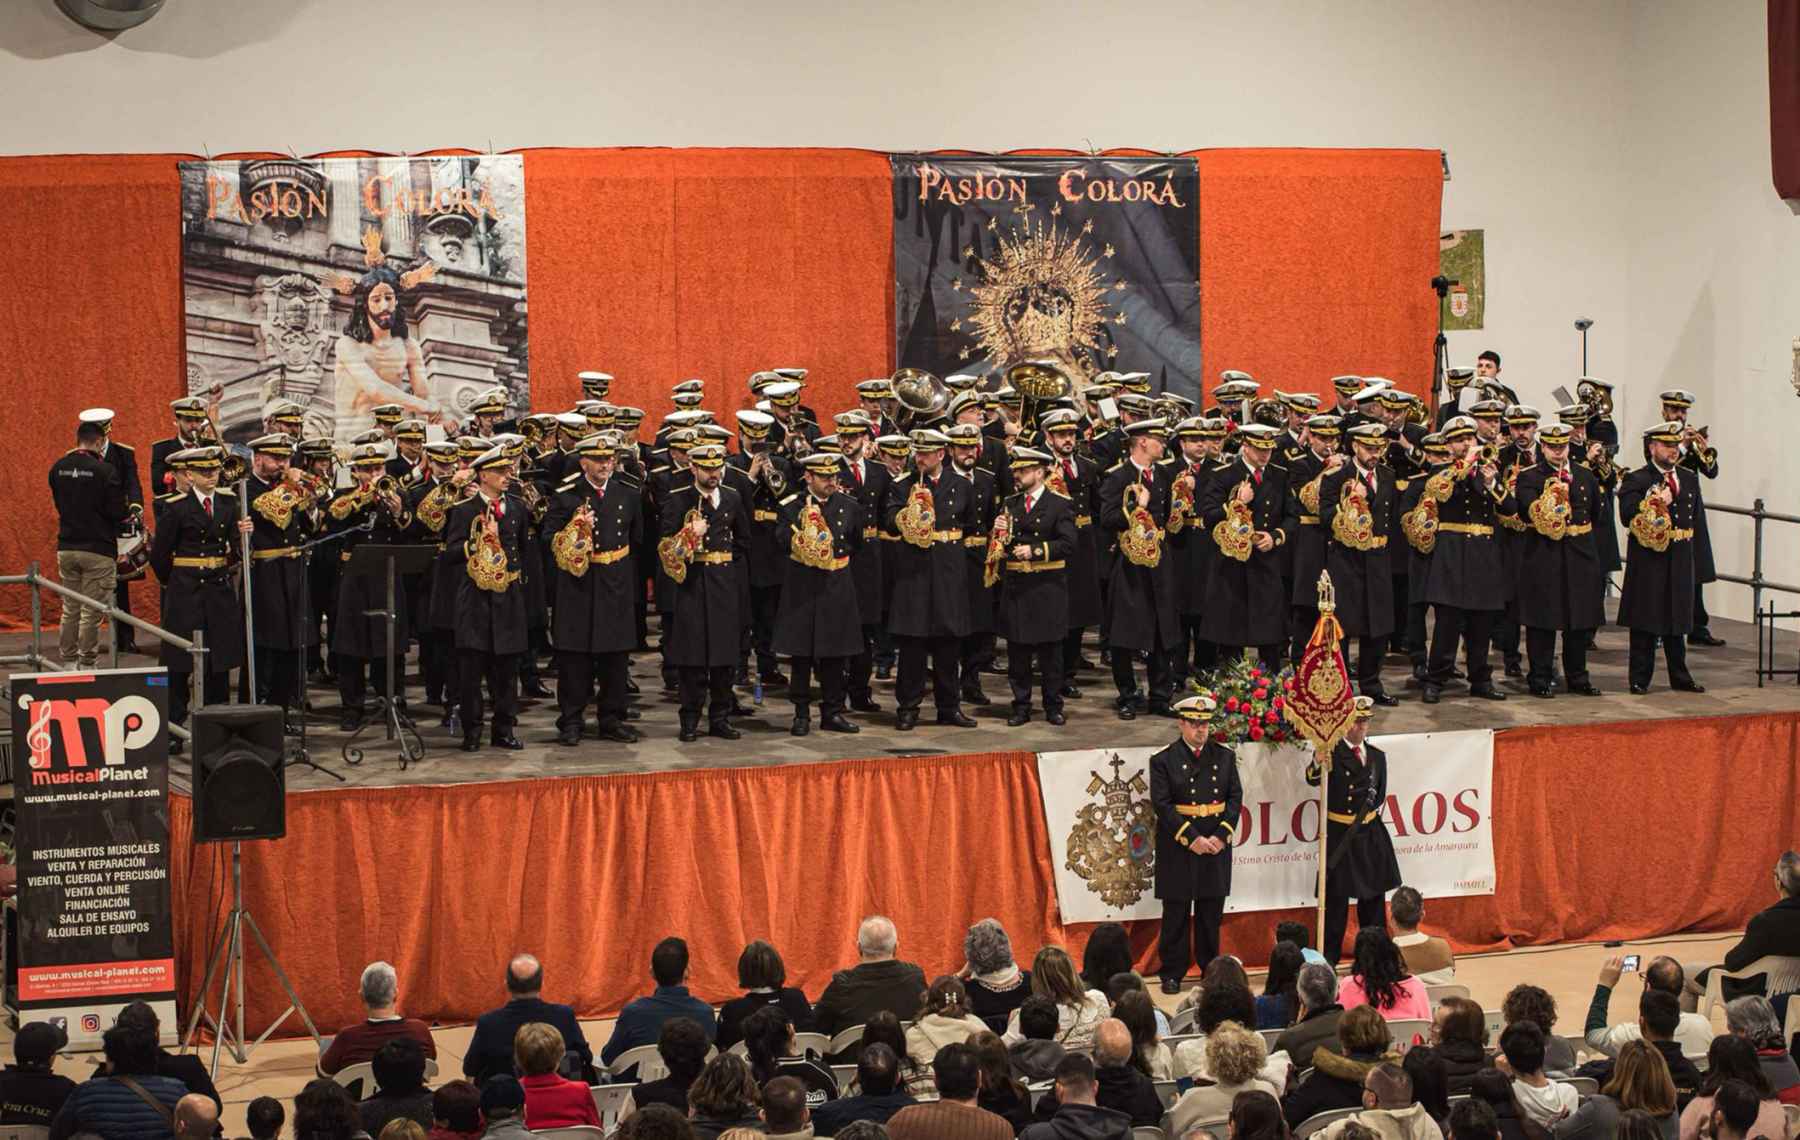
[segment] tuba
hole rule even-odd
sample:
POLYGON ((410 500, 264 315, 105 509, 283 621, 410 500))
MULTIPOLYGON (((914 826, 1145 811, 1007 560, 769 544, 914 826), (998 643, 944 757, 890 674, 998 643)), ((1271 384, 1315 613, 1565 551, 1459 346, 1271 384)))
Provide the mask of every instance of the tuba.
POLYGON ((925 369, 905 367, 896 371, 890 379, 895 398, 902 408, 897 426, 905 431, 915 424, 927 422, 943 414, 950 401, 950 390, 943 380, 925 369))
POLYGON ((1248 422, 1284 429, 1287 425, 1287 413, 1285 405, 1279 399, 1272 397, 1260 397, 1251 402, 1248 422))
POLYGON ((1036 431, 1039 406, 1071 395, 1074 390, 1074 380, 1059 362, 1047 358, 1019 362, 1008 367, 1004 373, 1004 382, 1022 396, 1021 431, 1036 431))
POLYGON ((1576 399, 1589 409, 1590 419, 1610 419, 1614 410, 1614 403, 1611 386, 1596 381, 1590 377, 1584 377, 1576 383, 1576 399))
POLYGON ((997 583, 1012 540, 1014 525, 1010 512, 1003 510, 996 518, 990 532, 984 561, 983 578, 983 588, 991 588, 997 583))
MULTIPOLYGON (((594 519, 589 504, 584 502, 571 519, 551 540, 551 550, 557 566, 575 578, 583 577, 590 566, 594 543, 594 519)), ((423 517, 424 508, 422 503, 419 514, 423 517)))

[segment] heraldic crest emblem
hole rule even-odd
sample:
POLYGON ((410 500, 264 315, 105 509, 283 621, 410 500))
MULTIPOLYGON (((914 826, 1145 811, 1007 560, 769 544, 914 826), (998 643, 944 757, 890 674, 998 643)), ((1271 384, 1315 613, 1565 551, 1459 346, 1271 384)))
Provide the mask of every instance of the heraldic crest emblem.
POLYGON ((1099 801, 1082 806, 1066 840, 1066 868, 1079 876, 1109 906, 1122 909, 1136 904, 1154 882, 1154 816, 1144 772, 1135 772, 1128 780, 1120 777, 1124 762, 1115 753, 1111 759, 1112 779, 1104 779, 1095 771, 1085 792, 1099 801))

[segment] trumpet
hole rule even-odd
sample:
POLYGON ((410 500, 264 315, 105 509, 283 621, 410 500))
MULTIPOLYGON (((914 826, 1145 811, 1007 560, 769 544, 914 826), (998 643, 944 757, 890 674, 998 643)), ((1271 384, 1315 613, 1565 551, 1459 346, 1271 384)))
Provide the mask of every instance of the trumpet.
POLYGON ((751 469, 770 495, 778 500, 786 494, 788 482, 771 452, 764 450, 756 453, 751 462, 751 469), (761 465, 758 470, 759 461, 761 465))
POLYGON ((1589 408, 1590 418, 1607 419, 1612 416, 1614 409, 1611 387, 1596 382, 1590 378, 1584 378, 1576 385, 1576 395, 1578 400, 1589 408))

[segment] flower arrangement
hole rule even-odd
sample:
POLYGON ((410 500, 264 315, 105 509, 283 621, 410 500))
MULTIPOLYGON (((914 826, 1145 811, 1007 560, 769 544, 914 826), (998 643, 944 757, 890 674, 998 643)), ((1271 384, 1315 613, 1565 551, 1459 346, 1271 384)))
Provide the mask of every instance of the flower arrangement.
POLYGON ((1270 673, 1252 653, 1222 662, 1213 674, 1211 692, 1217 705, 1210 728, 1213 736, 1227 746, 1245 743, 1280 743, 1299 739, 1293 727, 1284 717, 1283 710, 1294 685, 1292 667, 1284 667, 1279 673, 1270 673))

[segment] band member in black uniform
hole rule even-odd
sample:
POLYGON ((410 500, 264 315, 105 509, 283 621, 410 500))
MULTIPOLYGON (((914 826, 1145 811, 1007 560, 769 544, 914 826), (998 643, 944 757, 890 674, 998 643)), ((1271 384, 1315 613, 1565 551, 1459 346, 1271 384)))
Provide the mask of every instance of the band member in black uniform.
MULTIPOLYGON (((1612 430, 1613 443, 1609 445, 1596 438, 1589 429, 1595 410, 1585 403, 1575 403, 1558 409, 1558 420, 1570 427, 1569 462, 1586 469, 1595 477, 1597 493, 1592 519, 1598 574, 1594 582, 1597 604, 1603 609, 1610 574, 1621 567, 1618 541, 1615 491, 1621 475, 1616 463, 1617 445, 1616 429, 1612 430)), ((1595 630, 1589 630, 1588 649, 1595 649, 1595 630)))
POLYGON ((987 707, 992 703, 981 688, 981 675, 995 660, 997 585, 986 584, 983 569, 991 526, 1000 509, 1000 482, 992 470, 977 464, 985 458, 985 448, 996 441, 983 435, 980 426, 972 422, 960 422, 945 429, 951 470, 969 481, 974 489, 975 510, 971 524, 965 531, 963 542, 969 564, 968 581, 970 625, 968 634, 962 638, 960 653, 961 700, 966 706, 987 707))
MULTIPOLYGON (((1342 468, 1349 460, 1340 451, 1340 418, 1330 415, 1315 415, 1307 421, 1303 437, 1308 442, 1304 454, 1289 466, 1289 489, 1295 500, 1288 508, 1295 521, 1289 545, 1292 549, 1293 571, 1290 659, 1297 666, 1318 619, 1317 578, 1325 563, 1326 536, 1320 525, 1321 489, 1325 476, 1342 468)), ((1206 540, 1218 558, 1218 548, 1207 533, 1206 540)))
POLYGON ((790 699, 795 709, 790 732, 801 737, 811 732, 811 682, 816 675, 820 692, 820 728, 826 732, 855 733, 861 729, 845 717, 845 666, 864 647, 856 584, 850 567, 854 554, 864 543, 863 515, 857 499, 838 490, 841 458, 818 451, 802 461, 805 488, 781 500, 781 513, 788 540, 788 565, 774 637, 775 652, 791 659, 790 699))
POLYGON ((857 384, 858 409, 869 419, 871 439, 898 433, 894 415, 897 403, 890 378, 882 377, 862 381, 857 384))
MULTIPOLYGON (((335 609, 340 567, 339 552, 334 548, 314 549, 307 561, 308 647, 306 667, 309 678, 327 686, 336 685, 335 664, 329 652, 327 635, 322 632, 335 609)), ((337 455, 333 442, 328 438, 314 437, 299 440, 290 463, 318 480, 321 492, 307 511, 315 535, 325 530, 328 518, 326 510, 338 478, 337 455)))
POLYGON ((1622 550, 1617 527, 1616 492, 1622 471, 1618 459, 1621 441, 1617 425, 1612 417, 1614 384, 1594 377, 1582 377, 1577 385, 1577 395, 1588 402, 1585 423, 1586 438, 1599 449, 1588 447, 1571 452, 1579 460, 1584 458, 1601 486, 1603 515, 1596 517, 1596 531, 1603 572, 1609 575, 1623 568, 1622 550))
POLYGON ((589 370, 578 372, 578 379, 584 398, 603 401, 608 399, 611 385, 615 379, 613 375, 602 371, 589 370))
POLYGON ((1340 422, 1340 431, 1347 430, 1362 419, 1362 414, 1353 397, 1365 387, 1363 377, 1356 375, 1341 375, 1330 378, 1335 396, 1335 403, 1328 413, 1338 418, 1340 422))
POLYGON ((923 428, 911 434, 915 469, 893 483, 884 512, 884 529, 900 536, 893 559, 894 588, 890 596, 888 627, 898 646, 896 729, 904 731, 915 728, 924 694, 926 658, 931 657, 937 723, 968 728, 977 725, 958 705, 961 639, 969 633, 969 561, 962 541, 978 517, 973 484, 950 469, 944 458, 948 439, 938 431, 923 428))
POLYGON ((321 483, 290 464, 295 444, 287 435, 266 435, 250 441, 251 470, 246 479, 252 534, 251 594, 258 693, 250 695, 254 702, 278 704, 287 710, 290 724, 302 713, 302 657, 313 633, 307 627, 305 603, 305 566, 298 548, 312 537, 314 527, 308 509, 327 492, 321 483))
POLYGON ((455 577, 455 633, 461 694, 458 703, 465 752, 480 751, 483 722, 482 682, 486 682, 493 708, 489 742, 496 748, 519 751, 524 745, 516 738, 518 656, 527 651, 528 637, 525 599, 521 581, 528 510, 522 499, 508 492, 515 460, 497 445, 470 462, 479 491, 452 508, 445 523, 445 560, 463 573, 455 577))
POLYGON ((1693 605, 1696 594, 1694 534, 1701 508, 1698 473, 1681 463, 1681 447, 1689 437, 1685 424, 1671 419, 1645 431, 1645 446, 1650 463, 1629 473, 1620 484, 1619 512, 1627 527, 1626 569, 1616 621, 1630 630, 1629 683, 1632 694, 1646 694, 1654 672, 1656 644, 1661 640, 1673 691, 1705 692, 1688 671, 1685 656, 1687 634, 1693 627, 1693 605))
POLYGON ((407 486, 415 484, 424 478, 428 470, 423 450, 427 437, 427 426, 424 420, 413 419, 396 421, 390 428, 395 454, 387 460, 384 470, 407 486))
MULTIPOLYGON (((1692 392, 1680 389, 1669 389, 1660 394, 1664 421, 1680 423, 1683 430, 1676 463, 1696 474, 1696 493, 1699 503, 1693 522, 1694 601, 1693 606, 1693 628, 1688 634, 1688 644, 1709 647, 1724 646, 1725 641, 1712 635, 1703 596, 1703 585, 1716 580, 1716 571, 1701 480, 1717 479, 1719 470, 1717 449, 1709 444, 1707 428, 1692 428, 1689 421, 1691 409, 1697 398, 1692 392)), ((1646 461, 1650 457, 1646 446, 1646 461)))
POLYGON ((1209 736, 1215 705, 1210 695, 1192 695, 1175 704, 1181 738, 1151 757, 1149 764, 1151 802, 1156 817, 1154 893, 1162 904, 1162 923, 1158 949, 1161 988, 1165 994, 1179 993, 1181 980, 1196 960, 1203 966, 1219 954, 1219 926, 1231 885, 1232 843, 1240 817, 1242 790, 1234 752, 1209 736), (1190 942, 1190 913, 1199 938, 1197 947, 1190 942))
POLYGON ((997 618, 998 630, 1007 640, 1008 678, 1013 700, 1007 726, 1016 728, 1030 720, 1034 658, 1047 722, 1055 727, 1064 724, 1063 642, 1066 634, 1069 580, 1067 565, 1079 549, 1074 506, 1065 496, 1044 485, 1051 456, 1041 451, 1019 446, 1010 459, 1016 492, 1007 498, 992 530, 982 572, 1000 582, 997 618))
POLYGON ((951 425, 944 431, 952 443, 951 460, 967 478, 971 468, 978 468, 987 472, 994 483, 996 500, 1010 492, 1010 474, 1006 461, 1006 448, 1003 440, 985 434, 984 429, 988 397, 974 391, 967 391, 952 399, 946 411, 951 425), (971 425, 976 428, 976 440, 970 445, 966 435, 959 437, 965 442, 958 444, 959 435, 952 429, 971 425), (972 459, 967 455, 958 460, 958 446, 974 446, 975 451, 972 459))
POLYGON ((880 712, 880 706, 872 697, 871 682, 877 642, 883 631, 884 606, 883 553, 879 525, 890 479, 886 466, 875 459, 874 421, 862 410, 838 414, 835 420, 844 467, 840 482, 842 491, 856 500, 861 509, 862 541, 851 553, 850 571, 855 585, 864 647, 846 663, 845 687, 850 708, 860 712, 880 712))
POLYGON ((1545 426, 1538 435, 1539 461, 1519 473, 1515 487, 1518 515, 1531 528, 1522 535, 1518 587, 1518 612, 1525 629, 1530 670, 1526 679, 1532 696, 1552 698, 1556 633, 1563 633, 1565 681, 1569 692, 1589 696, 1602 695, 1589 679, 1586 659, 1588 643, 1594 629, 1605 620, 1601 602, 1604 582, 1592 529, 1599 500, 1599 487, 1590 469, 1570 459, 1572 429, 1563 423, 1545 426))
POLYGON ((1139 705, 1155 715, 1170 716, 1174 686, 1171 656, 1181 641, 1174 560, 1165 549, 1172 497, 1172 479, 1167 468, 1158 466, 1164 452, 1167 427, 1161 418, 1135 420, 1125 428, 1131 439, 1130 456, 1107 473, 1098 492, 1100 528, 1118 541, 1108 571, 1107 626, 1113 677, 1118 696, 1114 707, 1120 720, 1135 719, 1139 705), (1134 664, 1138 652, 1147 653, 1148 705, 1136 684, 1134 664))
POLYGON ((1101 617, 1099 533, 1095 526, 1100 472, 1091 459, 1078 454, 1080 415, 1072 409, 1057 409, 1042 414, 1038 420, 1045 451, 1052 456, 1045 475, 1045 485, 1071 501, 1077 540, 1076 549, 1071 553, 1065 575, 1068 598, 1068 628, 1062 642, 1063 697, 1068 698, 1081 696, 1074 677, 1078 668, 1089 667, 1080 654, 1086 629, 1098 627, 1101 617))
MULTIPOLYGON (((454 679, 454 621, 452 600, 442 595, 456 591, 444 559, 438 558, 427 572, 418 576, 415 595, 409 591, 409 606, 413 628, 419 647, 419 662, 427 704, 442 705, 448 712, 454 709, 458 687, 454 679), (433 616, 441 609, 441 618, 433 616)), ((424 477, 405 490, 405 503, 414 520, 411 541, 437 545, 441 554, 449 510, 463 499, 472 474, 459 475, 459 444, 446 440, 424 444, 423 452, 426 462, 424 477)))
MULTIPOLYGON (((1506 601, 1503 611, 1496 620, 1493 636, 1494 647, 1501 653, 1506 677, 1518 678, 1524 675, 1521 648, 1521 627, 1518 616, 1519 599, 1517 586, 1520 560, 1530 525, 1520 514, 1503 514, 1499 519, 1496 541, 1506 570, 1506 601)), ((1519 473, 1537 464, 1536 434, 1540 413, 1536 407, 1511 403, 1503 413, 1504 432, 1495 460, 1499 478, 1510 488, 1515 488, 1519 473)))
MULTIPOLYGON (((243 664, 245 653, 243 615, 234 586, 240 534, 253 531, 252 521, 242 517, 236 495, 217 486, 223 458, 222 448, 208 447, 175 452, 169 461, 185 470, 191 482, 189 492, 160 506, 149 562, 164 588, 161 625, 169 632, 191 640, 197 630, 203 632, 206 670, 202 695, 208 705, 229 699, 229 671, 243 664)), ((171 723, 185 724, 190 703, 192 656, 162 642, 161 663, 169 672, 169 711, 171 723)), ((171 737, 171 751, 179 751, 178 741, 171 737)))
POLYGON ((1287 648, 1288 598, 1281 569, 1282 549, 1292 525, 1287 470, 1270 462, 1277 431, 1268 425, 1250 424, 1239 428, 1240 452, 1238 460, 1215 474, 1197 499, 1201 526, 1219 545, 1221 556, 1213 570, 1202 634, 1229 653, 1255 646, 1266 669, 1279 671, 1287 648))
POLYGON ((1356 676, 1358 692, 1380 706, 1398 705, 1398 698, 1386 693, 1381 677, 1381 666, 1389 638, 1395 626, 1390 555, 1396 492, 1393 472, 1380 461, 1388 449, 1388 429, 1380 423, 1364 423, 1351 431, 1354 461, 1323 477, 1319 494, 1320 528, 1326 544, 1325 564, 1334 585, 1338 619, 1347 640, 1353 636, 1358 642, 1356 676))
POLYGON ((897 661, 896 643, 890 629, 891 601, 896 581, 895 568, 901 537, 887 522, 892 516, 887 508, 896 483, 912 469, 912 446, 910 435, 898 433, 879 437, 875 441, 874 455, 887 474, 878 512, 874 515, 881 560, 881 595, 880 622, 874 636, 874 677, 885 681, 892 677, 897 661))
POLYGON ((1439 702, 1444 684, 1450 679, 1458 643, 1463 643, 1471 697, 1502 701, 1506 695, 1494 687, 1488 653, 1492 624, 1505 605, 1505 568, 1495 540, 1498 515, 1514 512, 1515 501, 1492 461, 1478 450, 1477 424, 1471 417, 1455 417, 1440 432, 1451 449, 1452 464, 1426 481, 1424 492, 1438 502, 1438 522, 1424 594, 1436 613, 1422 700, 1429 705, 1439 702))
POLYGON ((497 386, 487 390, 472 403, 469 409, 471 420, 465 431, 460 434, 488 437, 510 430, 510 425, 503 420, 510 401, 506 387, 497 386))
POLYGON ((599 738, 624 743, 636 742, 640 735, 627 723, 629 654, 636 644, 632 594, 639 581, 634 561, 643 524, 640 492, 615 470, 623 445, 615 433, 599 433, 581 440, 575 449, 580 468, 561 484, 549 503, 543 524, 556 570, 552 632, 558 666, 558 743, 568 747, 579 744, 587 702, 597 700, 599 738))
POLYGON ((680 489, 691 487, 693 478, 689 458, 690 449, 699 441, 698 434, 693 428, 682 428, 668 434, 666 449, 649 468, 645 486, 646 532, 657 531, 652 542, 647 539, 648 570, 652 580, 652 593, 661 628, 661 673, 664 689, 672 693, 679 688, 679 672, 669 659, 668 652, 673 640, 676 621, 674 601, 677 592, 656 552, 663 508, 680 489), (653 514, 656 520, 656 527, 649 525, 653 514))
MULTIPOLYGON (((1366 740, 1375 705, 1368 696, 1356 697, 1353 718, 1345 736, 1333 750, 1327 788, 1327 871, 1325 889, 1325 931, 1321 952, 1328 963, 1335 965, 1342 955, 1349 899, 1357 899, 1358 926, 1386 928, 1385 895, 1402 883, 1390 835, 1380 816, 1387 798, 1387 760, 1384 752, 1366 740)), ((1304 779, 1316 788, 1322 776, 1316 761, 1307 765, 1304 779)))
POLYGON ((747 409, 736 413, 741 450, 728 457, 727 469, 743 470, 748 480, 737 489, 747 496, 751 525, 746 559, 749 591, 749 651, 755 654, 759 681, 766 687, 775 687, 788 683, 780 671, 772 643, 787 563, 787 532, 779 502, 792 493, 795 480, 786 461, 773 450, 768 439, 775 420, 767 413, 747 409))
POLYGON ((710 735, 730 740, 742 736, 728 721, 736 706, 732 686, 744 616, 740 583, 734 563, 748 552, 749 511, 737 491, 722 484, 726 456, 723 447, 707 444, 690 448, 691 480, 669 492, 660 509, 658 557, 672 596, 673 632, 666 635, 665 663, 678 672, 680 701, 680 741, 696 741, 703 709, 708 715, 710 735))
POLYGON ((760 391, 769 404, 767 411, 776 419, 770 434, 770 443, 778 449, 796 457, 800 455, 787 438, 791 435, 802 435, 808 446, 822 433, 818 423, 799 408, 801 385, 795 381, 779 380, 764 385, 760 391))
POLYGON ((1212 574, 1219 557, 1219 549, 1197 519, 1198 493, 1224 465, 1218 458, 1228 429, 1224 418, 1188 417, 1175 426, 1180 454, 1165 462, 1171 474, 1171 512, 1167 533, 1169 555, 1175 560, 1176 602, 1181 628, 1172 664, 1175 690, 1183 690, 1190 675, 1212 672, 1217 666, 1218 647, 1200 632, 1212 574), (1173 506, 1178 498, 1181 504, 1179 512, 1173 506))
POLYGON ((1431 554, 1435 548, 1435 514, 1431 518, 1429 535, 1418 529, 1420 505, 1428 478, 1450 467, 1450 453, 1440 433, 1433 432, 1422 438, 1420 449, 1423 470, 1398 492, 1396 504, 1396 530, 1406 538, 1407 587, 1405 639, 1412 670, 1410 685, 1422 686, 1429 680, 1427 646, 1427 613, 1429 608, 1426 598, 1431 554))
MULTIPOLYGON (((366 611, 386 609, 385 579, 362 573, 343 577, 338 586, 331 624, 331 650, 336 658, 342 708, 339 727, 346 732, 356 729, 363 720, 365 692, 372 687, 380 696, 386 684, 385 657, 387 636, 384 618, 367 616, 366 611)), ((352 486, 337 492, 326 507, 328 533, 365 532, 361 537, 344 539, 337 544, 339 563, 348 562, 354 549, 363 545, 397 545, 405 543, 411 522, 398 482, 385 473, 386 447, 370 444, 356 446, 351 457, 352 486)), ((403 676, 403 660, 411 633, 406 595, 397 579, 395 604, 397 610, 393 641, 396 682, 403 676)))

